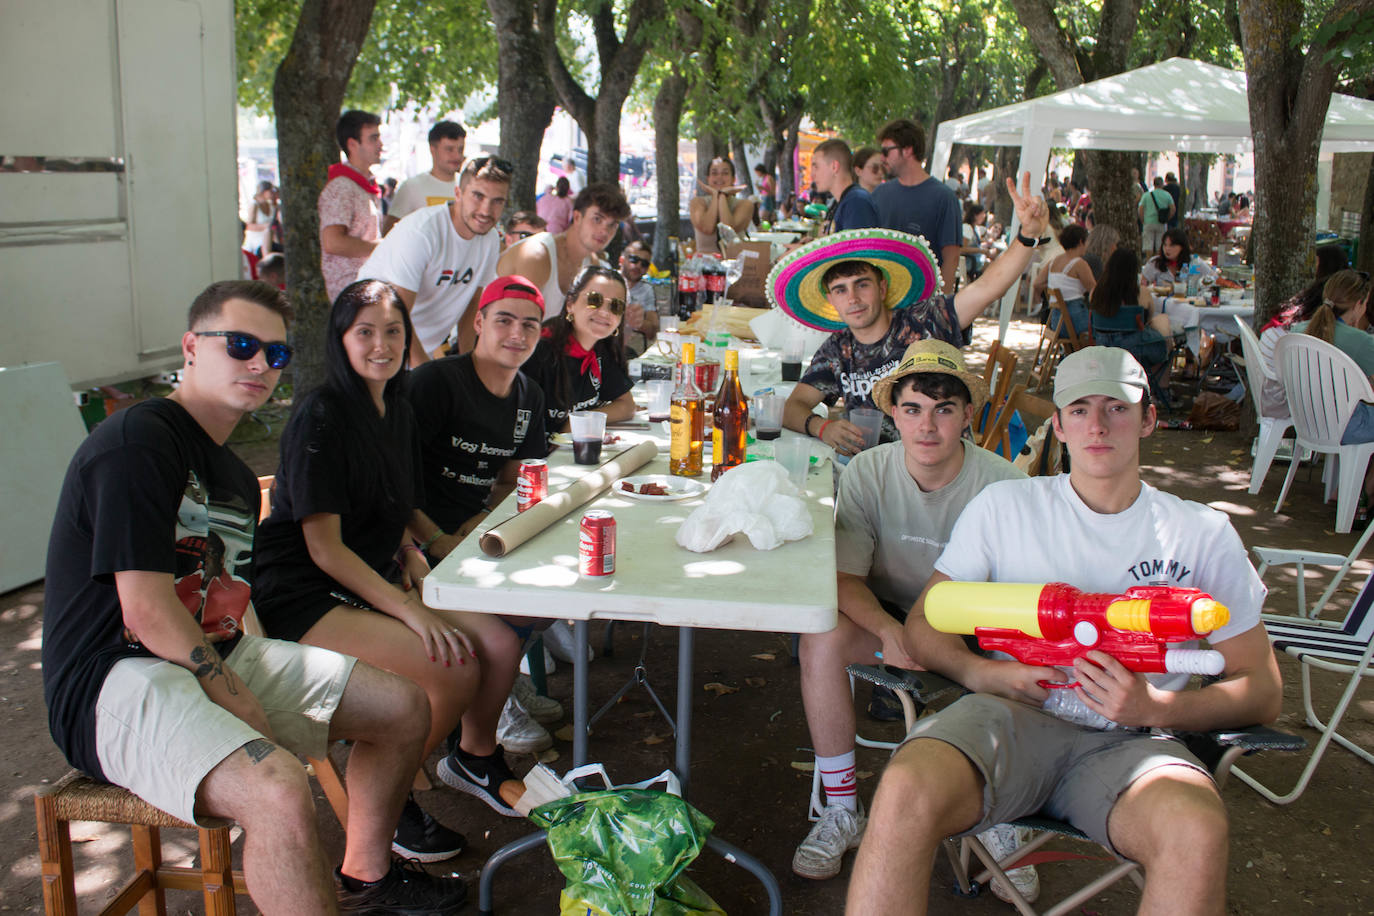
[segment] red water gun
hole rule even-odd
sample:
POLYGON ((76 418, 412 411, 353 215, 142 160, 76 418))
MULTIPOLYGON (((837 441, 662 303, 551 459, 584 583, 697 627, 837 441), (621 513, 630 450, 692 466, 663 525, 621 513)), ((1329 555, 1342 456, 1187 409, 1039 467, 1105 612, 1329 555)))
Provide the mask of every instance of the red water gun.
MULTIPOLYGON (((1132 671, 1219 675, 1224 670, 1225 658, 1215 650, 1169 648, 1171 644, 1198 639, 1228 623, 1229 610, 1199 589, 1165 586, 1136 586, 1120 594, 1086 593, 1065 583, 1031 584, 945 581, 932 586, 925 599, 925 617, 934 629, 944 632, 976 636, 981 648, 1005 652, 1024 664, 1042 666, 1069 666, 1092 649, 1103 651, 1132 671)), ((1040 682, 1045 687, 1071 687, 1077 685, 1040 682)))

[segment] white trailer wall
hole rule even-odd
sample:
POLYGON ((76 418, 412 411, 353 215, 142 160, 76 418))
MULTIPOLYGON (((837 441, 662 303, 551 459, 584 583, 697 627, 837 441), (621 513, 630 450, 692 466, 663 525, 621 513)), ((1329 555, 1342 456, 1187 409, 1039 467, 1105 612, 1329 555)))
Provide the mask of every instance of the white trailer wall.
POLYGON ((0 156, 47 157, 49 171, 0 171, 0 312, 6 319, 0 339, 0 367, 52 361, 60 363, 72 384, 81 386, 149 374, 179 364, 179 343, 190 298, 211 281, 239 276, 235 141, 235 74, 232 0, 0 0, 0 156), (53 159, 111 160, 113 171, 61 171, 53 159))

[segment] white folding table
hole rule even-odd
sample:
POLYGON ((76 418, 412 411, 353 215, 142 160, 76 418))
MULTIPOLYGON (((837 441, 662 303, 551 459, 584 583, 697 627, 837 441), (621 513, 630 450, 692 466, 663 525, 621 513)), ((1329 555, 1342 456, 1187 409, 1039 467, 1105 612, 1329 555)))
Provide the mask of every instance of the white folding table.
MULTIPOLYGON (((672 502, 639 501, 610 489, 498 560, 483 555, 478 546, 480 535, 516 512, 513 496, 495 508, 480 528, 434 568, 424 581, 424 601, 430 607, 540 618, 553 617, 574 620, 574 767, 587 762, 587 622, 594 619, 651 622, 680 628, 675 767, 686 797, 690 780, 694 628, 800 633, 829 631, 838 621, 831 474, 812 471, 808 478, 808 502, 815 530, 811 536, 768 551, 755 550, 743 536, 707 554, 693 553, 675 544, 678 525, 704 500, 704 495, 672 502), (590 508, 611 510, 617 522, 616 572, 609 577, 581 577, 578 571, 578 533, 581 516, 590 508)), ((712 836, 707 844, 760 878, 770 896, 770 913, 781 914, 780 892, 775 878, 759 860, 712 836)), ((479 891, 479 911, 491 913, 491 885, 495 870, 509 858, 543 843, 542 831, 508 845, 494 854, 483 869, 479 891)), ((604 450, 603 457, 648 438, 660 443, 659 456, 636 474, 667 474, 666 436, 656 423, 649 432, 616 430, 622 441, 604 450)), ((587 471, 573 464, 569 449, 558 449, 549 459, 551 493, 587 471)), ((699 480, 709 484, 709 462, 699 480)))

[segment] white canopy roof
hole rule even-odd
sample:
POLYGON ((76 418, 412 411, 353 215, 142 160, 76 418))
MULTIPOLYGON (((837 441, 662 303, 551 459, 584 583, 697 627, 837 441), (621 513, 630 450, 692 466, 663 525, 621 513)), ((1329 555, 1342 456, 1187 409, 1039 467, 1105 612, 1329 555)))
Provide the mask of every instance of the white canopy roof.
MULTIPOLYGON (((932 174, 941 175, 952 143, 980 145, 1020 146, 1030 133, 1049 133, 1049 147, 1232 153, 1250 152, 1252 144, 1245 73, 1194 60, 1175 58, 1046 96, 944 122, 938 126, 935 158, 945 160, 932 163, 932 174)), ((1321 153, 1363 151, 1374 148, 1374 102, 1335 93, 1331 99, 1322 141, 1321 153)))

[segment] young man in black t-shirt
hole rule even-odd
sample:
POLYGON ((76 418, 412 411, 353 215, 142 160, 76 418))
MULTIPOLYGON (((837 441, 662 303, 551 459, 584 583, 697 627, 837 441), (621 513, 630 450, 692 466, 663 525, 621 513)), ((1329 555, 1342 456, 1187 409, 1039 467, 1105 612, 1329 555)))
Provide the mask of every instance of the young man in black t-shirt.
POLYGON ((255 901, 263 913, 398 912, 456 907, 466 898, 462 883, 391 864, 389 849, 405 794, 417 766, 429 721, 424 694, 411 682, 324 650, 242 634, 242 620, 249 606, 252 547, 260 501, 256 478, 224 444, 243 414, 265 404, 291 354, 285 340, 289 307, 280 291, 256 281, 227 281, 211 285, 194 301, 182 346, 185 359, 181 386, 169 397, 139 404, 103 422, 74 455, 63 486, 49 546, 43 648, 45 693, 53 737, 72 763, 93 777, 120 785, 186 821, 205 814, 233 818, 245 829, 244 868, 255 901), (356 741, 349 765, 350 814, 337 888, 332 887, 316 830, 312 795, 297 753, 320 757, 336 738, 356 741))
MULTIPOLYGON (((420 431, 425 514, 444 532, 426 546, 431 555, 440 559, 452 551, 513 488, 521 458, 543 458, 547 453, 544 426, 544 394, 521 370, 538 343, 545 305, 538 287, 522 276, 502 276, 486 285, 475 315, 476 342, 471 352, 426 363, 412 370, 407 391, 420 431)), ((497 728, 518 729, 524 738, 551 744, 547 734, 508 702, 531 621, 507 622, 494 615, 473 613, 463 626, 476 643, 483 668, 482 682, 450 744, 450 753, 438 766, 438 775, 451 786, 476 797, 504 816, 518 816, 498 795, 501 783, 514 777, 506 763, 497 728)))

